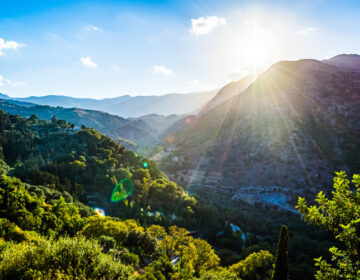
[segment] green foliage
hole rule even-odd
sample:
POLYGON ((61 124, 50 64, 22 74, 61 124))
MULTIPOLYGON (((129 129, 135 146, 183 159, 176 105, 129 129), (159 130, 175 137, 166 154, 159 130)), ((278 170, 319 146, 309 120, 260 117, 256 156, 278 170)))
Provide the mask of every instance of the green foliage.
POLYGON ((165 236, 166 234, 166 229, 165 231, 164 227, 157 225, 151 225, 151 226, 147 228, 147 232, 152 236, 158 239, 165 236))
POLYGON ((101 247, 104 252, 108 252, 110 249, 114 249, 116 247, 116 243, 115 238, 103 235, 99 237, 99 243, 101 247))
POLYGON ((200 278, 202 280, 239 280, 239 279, 235 273, 229 272, 229 271, 225 269, 220 269, 222 270, 211 270, 203 272, 200 278))
POLYGON ((42 239, 35 243, 25 242, 18 244, 11 244, 1 252, 0 259, 0 278, 12 280, 15 279, 128 279, 132 274, 132 270, 130 266, 126 267, 118 261, 114 261, 111 255, 107 255, 101 252, 101 249, 96 241, 88 240, 81 238, 60 238, 58 241, 42 239))
POLYGON ((318 194, 315 200, 318 205, 309 206, 304 198, 299 197, 297 207, 298 211, 304 215, 304 219, 308 222, 322 227, 334 234, 335 238, 344 244, 343 248, 340 249, 334 246, 329 249, 332 256, 331 263, 321 257, 315 259, 315 265, 319 268, 315 275, 316 279, 360 279, 360 255, 359 257, 360 240, 360 175, 353 175, 352 186, 345 172, 336 172, 334 180, 334 190, 332 193, 332 198, 328 198, 322 191, 318 194))
POLYGON ((15 224, 6 219, 2 218, 0 218, 0 237, 5 239, 7 241, 21 242, 27 240, 31 240, 32 238, 30 232, 24 231, 15 224))
MULTIPOLYGON (((10 175, 14 175, 23 181, 36 185, 41 185, 47 188, 70 194, 75 200, 103 208, 107 214, 124 218, 129 216, 140 219, 141 213, 137 209, 151 205, 152 209, 160 210, 170 216, 177 210, 179 205, 193 207, 197 202, 190 198, 183 189, 167 179, 157 168, 155 163, 150 160, 145 160, 148 164, 147 168, 143 168, 144 159, 133 152, 127 151, 116 142, 93 129, 89 129, 84 127, 80 130, 76 129, 67 122, 59 120, 54 116, 50 122, 38 120, 34 117, 27 119, 10 115, 0 111, 0 148, 0 159, 5 161, 12 169, 10 175), (134 211, 124 211, 122 204, 114 204, 109 201, 113 189, 118 181, 126 178, 132 180, 135 188, 128 200, 135 203, 134 211)), ((186 213, 178 212, 177 216, 184 216, 184 221, 194 219, 196 213, 186 213)), ((0 173, 5 173, 9 171, 0 160, 0 173)))
POLYGON ((121 257, 122 262, 126 264, 126 265, 130 265, 134 267, 137 267, 139 265, 140 261, 140 260, 139 256, 133 253, 129 252, 126 252, 122 254, 121 257))
POLYGON ((127 220, 122 222, 113 220, 109 217, 92 216, 87 219, 86 225, 83 228, 80 233, 85 236, 89 238, 98 238, 103 235, 111 237, 115 239, 117 245, 122 246, 126 243, 129 232, 133 230, 143 231, 143 228, 138 225, 134 220, 127 220))
POLYGON ((165 280, 170 279, 168 280, 183 279, 179 277, 179 271, 178 267, 174 267, 167 257, 163 256, 162 257, 155 261, 150 265, 146 268, 145 274, 137 278, 137 280, 165 280))
POLYGON ((240 279, 247 280, 255 280, 259 279, 266 280, 270 280, 272 275, 272 270, 274 258, 270 252, 261 250, 260 252, 250 254, 246 259, 239 262, 229 267, 229 271, 237 274, 240 279))
MULTIPOLYGON (((273 258, 269 252, 263 251, 249 255, 246 259, 235 264, 228 270, 219 266, 220 260, 211 245, 205 240, 193 237, 183 226, 208 230, 207 235, 214 239, 226 223, 220 209, 200 203, 160 172, 152 161, 147 161, 147 168, 143 168, 143 159, 133 152, 127 151, 118 144, 94 130, 85 127, 75 131, 74 126, 55 118, 50 122, 38 120, 34 115, 27 120, 0 112, 0 147, 3 147, 0 162, 0 250, 0 279, 130 279, 138 276, 142 279, 269 279, 272 270, 273 258), (117 181, 125 178, 134 181, 134 193, 125 200, 118 203, 110 203, 110 193, 117 181), (95 215, 91 208, 84 206, 80 201, 105 208, 106 213, 117 217, 95 215), (161 225, 143 226, 155 222, 161 225), (132 219, 122 220, 118 217, 127 217, 132 219), (135 274, 133 267, 138 270, 135 274)), ((226 227, 223 239, 230 240, 234 248, 241 250, 243 245, 241 234, 234 233, 226 227)), ((239 261, 233 258, 228 264, 239 261)))
POLYGON ((181 267, 186 270, 190 273, 194 273, 197 277, 202 271, 216 268, 219 264, 219 257, 215 253, 214 249, 204 240, 198 239, 194 239, 190 235, 188 231, 182 228, 175 226, 171 226, 169 229, 169 234, 165 235, 159 243, 165 254, 170 258, 175 256, 179 256, 181 260, 181 267))
POLYGON ((83 227, 84 221, 81 217, 76 206, 67 204, 62 196, 57 200, 52 200, 50 204, 46 203, 44 196, 39 197, 31 195, 24 185, 19 179, 13 178, 4 175, 0 175, 0 218, 5 218, 11 222, 13 222, 23 230, 36 231, 42 234, 50 236, 65 234, 72 236, 83 227))
POLYGON ((281 228, 279 236, 278 247, 275 265, 275 268, 274 273, 272 279, 275 280, 287 280, 288 278, 288 263, 287 265, 288 259, 288 230, 286 226, 282 225, 281 228))

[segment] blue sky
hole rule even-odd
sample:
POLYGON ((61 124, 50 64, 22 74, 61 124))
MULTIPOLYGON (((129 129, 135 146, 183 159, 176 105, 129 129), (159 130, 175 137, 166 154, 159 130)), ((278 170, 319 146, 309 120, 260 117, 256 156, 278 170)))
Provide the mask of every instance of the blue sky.
POLYGON ((360 1, 327 1, 323 0, 273 1, 233 1, 229 0, 217 1, 74 1, 0 1, 0 92, 15 96, 58 94, 80 97, 104 98, 126 94, 135 95, 157 95, 165 93, 203 91, 219 87, 254 71, 261 71, 276 61, 306 58, 324 59, 341 53, 360 53, 360 1))

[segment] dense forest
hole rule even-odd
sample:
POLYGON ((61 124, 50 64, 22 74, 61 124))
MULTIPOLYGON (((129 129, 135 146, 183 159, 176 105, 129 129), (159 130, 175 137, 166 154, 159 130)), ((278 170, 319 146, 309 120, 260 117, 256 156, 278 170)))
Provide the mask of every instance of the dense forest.
POLYGON ((359 178, 355 176, 352 188, 344 173, 339 173, 335 180, 333 201, 320 194, 316 201, 320 204, 319 208, 308 206, 304 199, 299 199, 298 208, 308 222, 323 227, 333 233, 337 240, 316 227, 308 226, 301 220, 299 215, 242 204, 223 203, 219 196, 217 205, 214 198, 200 192, 192 194, 168 179, 166 175, 158 170, 155 163, 126 150, 116 142, 94 130, 84 127, 77 129, 71 124, 53 117, 51 121, 42 121, 35 114, 27 119, 0 112, 0 279, 7 279, 272 279, 281 279, 277 275, 289 274, 291 279, 312 279, 314 274, 313 258, 323 256, 315 262, 319 268, 316 274, 317 279, 324 279, 331 273, 350 276, 346 279, 358 279, 359 257, 357 252, 359 211, 359 178), (110 201, 116 187, 125 194, 123 200, 116 202, 110 201), (278 233, 281 224, 287 224, 290 237, 283 237, 284 227, 277 246, 278 233), (242 226, 242 232, 232 230, 232 222, 242 226), (125 184, 118 186, 126 178, 131 184, 131 189, 125 184), (339 242, 340 249, 328 248, 339 242), (102 213, 93 209, 102 208, 107 216, 102 213), (342 210, 334 213, 333 208, 342 210), (336 256, 344 256, 340 261, 336 256))

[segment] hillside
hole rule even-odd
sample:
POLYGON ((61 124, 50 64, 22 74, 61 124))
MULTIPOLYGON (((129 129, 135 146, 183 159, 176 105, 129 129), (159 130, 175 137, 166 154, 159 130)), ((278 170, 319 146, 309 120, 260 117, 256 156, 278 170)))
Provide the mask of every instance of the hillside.
POLYGON ((298 216, 290 213, 283 215, 276 209, 265 209, 234 201, 223 195, 209 192, 200 193, 197 198, 167 178, 165 174, 158 170, 155 163, 121 147, 118 143, 92 129, 84 128, 79 129, 62 120, 41 121, 34 115, 27 119, 0 112, 0 279, 18 279, 27 272, 30 279, 37 279, 34 274, 45 279, 69 275, 87 279, 98 279, 105 275, 110 279, 115 275, 121 279, 151 279, 152 274, 163 279, 159 271, 166 266, 169 275, 178 275, 179 266, 175 260, 181 256, 181 269, 185 275, 182 279, 208 279, 206 275, 216 275, 222 279, 237 279, 252 280, 250 276, 236 269, 236 264, 248 267, 260 280, 271 275, 274 247, 280 225, 285 222, 293 232, 292 249, 289 255, 292 266, 291 279, 306 279, 313 274, 312 259, 327 248, 328 242, 318 233, 313 237, 314 229, 306 227, 298 216), (211 246, 202 237, 218 248, 222 266, 235 265, 228 270, 219 266, 220 260, 211 246), (296 258, 299 253, 303 254, 301 261, 296 258), (31 261, 25 261, 31 251, 31 261), (124 199, 113 200, 114 195, 124 199), (257 262, 257 257, 266 260, 257 262), (88 258, 96 261, 89 263, 88 258))
POLYGON ((360 55, 354 54, 341 54, 343 55, 338 55, 332 58, 325 60, 321 61, 324 63, 340 67, 344 68, 344 70, 356 71, 360 71, 360 55))
POLYGON ((8 99, 4 100, 0 100, 0 109, 9 113, 25 117, 29 117, 35 113, 40 119, 51 120, 54 115, 58 118, 74 124, 79 127, 83 125, 90 128, 93 128, 117 141, 127 148, 141 152, 151 148, 156 145, 159 141, 158 135, 165 129, 180 117, 175 115, 174 116, 166 117, 156 115, 144 116, 134 119, 127 119, 99 111, 74 108, 67 108, 46 106, 42 106, 8 99))
MULTIPOLYGON (((53 148, 64 137, 72 141, 73 154, 79 151, 75 138, 81 134, 82 140, 89 140, 90 135, 95 135, 93 131, 84 131, 73 134, 69 127, 59 126, 55 123, 47 124, 43 122, 34 123, 34 119, 28 121, 0 112, 1 138, 0 171, 0 278, 5 280, 22 279, 154 279, 165 279, 164 275, 179 278, 179 267, 170 262, 177 256, 182 257, 182 270, 186 272, 186 276, 180 279, 197 279, 202 274, 212 270, 220 277, 231 277, 237 279, 236 273, 220 267, 220 259, 207 241, 198 238, 194 239, 186 229, 174 226, 167 229, 160 225, 144 226, 139 225, 139 219, 146 220, 147 215, 136 217, 136 208, 133 201, 126 207, 134 219, 121 220, 107 216, 102 212, 85 206, 76 199, 82 186, 75 183, 75 190, 66 188, 72 185, 71 179, 78 181, 79 167, 84 170, 94 164, 88 161, 91 153, 80 156, 80 164, 73 162, 72 170, 63 177, 58 177, 44 171, 36 178, 27 178, 26 181, 42 181, 43 185, 37 185, 26 183, 10 175, 11 170, 4 160, 11 162, 15 149, 11 150, 15 143, 9 146, 12 136, 20 132, 25 133, 17 139, 24 144, 29 142, 34 131, 43 132, 52 140, 53 148), (50 184, 50 179, 69 180, 63 191, 55 184, 50 184), (65 129, 68 135, 61 134, 57 134, 57 129, 65 129), (71 196, 67 191, 72 191, 76 197, 71 196), (176 247, 168 247, 173 243, 176 247), (70 179, 70 173, 74 176, 70 179)), ((123 158, 125 151, 107 139, 97 136, 98 141, 92 140, 92 143, 100 144, 114 152, 113 156, 125 165, 130 163, 123 158)), ((271 270, 273 258, 270 252, 265 251, 259 255, 266 257, 268 261, 264 268, 271 270)), ((136 178, 143 179, 136 171, 132 174, 128 168, 129 176, 134 175, 133 180, 137 185, 136 178)), ((18 159, 15 168, 15 174, 22 163, 26 168, 30 166, 18 159)), ((36 168, 37 158, 41 155, 37 154, 32 161, 32 168, 36 168)), ((34 155, 38 146, 32 143, 29 147, 34 155)), ((22 152, 18 158, 26 156, 26 150, 17 150, 22 152)), ((54 160, 59 154, 57 149, 51 156, 54 160)), ((149 170, 143 170, 148 172, 146 179, 150 179, 149 170)), ((57 171, 62 170, 63 166, 59 165, 57 171)), ((131 154, 127 154, 127 160, 131 159, 131 154)), ((150 168, 153 178, 155 170, 150 168)), ((91 157, 101 160, 92 153, 91 157)), ((37 141, 43 140, 37 134, 37 141)))
POLYGON ((220 185, 229 186, 236 190, 243 187, 254 187, 279 186, 293 192, 292 197, 296 197, 298 192, 312 192, 331 182, 333 170, 347 170, 351 172, 360 168, 360 144, 359 140, 360 132, 360 73, 352 71, 353 67, 349 68, 340 67, 314 60, 281 61, 260 75, 248 89, 224 103, 184 124, 182 129, 170 131, 164 140, 169 155, 162 160, 162 166, 171 174, 175 174, 177 178, 182 178, 191 184, 220 185))
POLYGON ((65 96, 51 95, 38 97, 34 96, 23 98, 11 98, 20 101, 34 103, 40 105, 60 106, 66 108, 72 108, 74 107, 101 111, 120 116, 125 118, 130 117, 137 117, 150 114, 166 115, 177 114, 186 114, 192 112, 215 96, 217 90, 206 92, 199 92, 184 94, 167 94, 159 96, 133 96, 125 95, 113 98, 100 99, 80 98, 76 98, 65 96))
POLYGON ((249 87, 251 83, 255 80, 255 77, 251 76, 247 76, 238 81, 234 81, 226 85, 219 90, 215 97, 214 97, 207 103, 201 107, 199 114, 203 114, 220 104, 226 101, 239 93, 249 87))

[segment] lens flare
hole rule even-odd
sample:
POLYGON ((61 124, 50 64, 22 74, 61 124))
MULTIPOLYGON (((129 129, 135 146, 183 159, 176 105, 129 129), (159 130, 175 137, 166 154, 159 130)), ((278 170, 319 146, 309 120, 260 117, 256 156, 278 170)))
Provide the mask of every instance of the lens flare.
POLYGON ((134 185, 133 187, 133 183, 129 177, 118 182, 114 188, 112 192, 111 198, 110 201, 113 202, 118 202, 123 200, 127 198, 133 191, 134 185))
POLYGON ((148 167, 148 163, 147 162, 143 162, 143 167, 146 168, 148 167))
POLYGON ((98 208, 94 208, 95 213, 102 217, 105 217, 106 216, 105 213, 104 209, 98 208))

